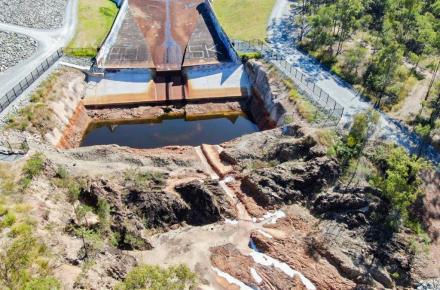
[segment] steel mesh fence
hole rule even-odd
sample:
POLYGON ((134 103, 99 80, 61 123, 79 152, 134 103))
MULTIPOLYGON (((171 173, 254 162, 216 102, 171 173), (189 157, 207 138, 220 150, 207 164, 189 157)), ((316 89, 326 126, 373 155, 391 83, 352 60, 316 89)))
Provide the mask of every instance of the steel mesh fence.
POLYGON ((233 44, 236 50, 242 52, 260 52, 265 60, 271 63, 284 75, 291 80, 305 93, 304 96, 321 112, 327 117, 319 120, 320 125, 328 125, 333 126, 337 125, 342 117, 344 110, 344 108, 326 92, 313 81, 309 80, 309 76, 300 71, 284 59, 284 57, 277 53, 269 46, 265 43, 261 41, 247 41, 233 40, 233 44))
POLYGON ((8 106, 30 86, 37 79, 51 66, 63 55, 63 50, 58 50, 55 52, 44 61, 35 69, 30 73, 16 85, 11 89, 3 96, 0 99, 0 113, 8 106))

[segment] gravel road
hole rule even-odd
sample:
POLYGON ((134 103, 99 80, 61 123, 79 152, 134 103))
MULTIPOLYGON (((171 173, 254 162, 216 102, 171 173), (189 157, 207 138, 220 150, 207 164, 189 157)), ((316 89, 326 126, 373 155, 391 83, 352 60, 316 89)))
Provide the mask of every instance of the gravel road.
POLYGON ((13 66, 17 64, 21 61, 31 56, 36 50, 38 46, 38 42, 32 38, 27 36, 12 32, 4 32, 0 31, 0 72, 2 72, 13 66))
POLYGON ((48 1, 46 0, 0 0, 0 22, 33 28, 44 29, 54 29, 62 26, 67 0, 52 0, 48 1))

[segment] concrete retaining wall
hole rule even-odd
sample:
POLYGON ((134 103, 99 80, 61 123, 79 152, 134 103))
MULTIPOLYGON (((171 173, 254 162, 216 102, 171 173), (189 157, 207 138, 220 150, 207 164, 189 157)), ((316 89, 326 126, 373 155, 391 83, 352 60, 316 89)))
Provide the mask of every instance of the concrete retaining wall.
MULTIPOLYGON (((79 73, 75 73, 68 86, 62 90, 60 99, 50 102, 49 106, 54 115, 54 128, 44 136, 49 143, 56 146, 61 142, 66 134, 66 130, 71 130, 72 124, 76 124, 79 122, 72 120, 81 117, 84 127, 75 129, 75 131, 85 131, 89 120, 82 104, 82 98, 85 92, 85 83, 83 74, 79 73)), ((76 134, 80 139, 82 136, 82 132, 76 134)))
POLYGON ((251 86, 247 75, 242 64, 238 64, 229 62, 216 65, 209 65, 184 68, 185 79, 187 79, 188 99, 212 98, 225 97, 247 97, 251 95, 251 86))
POLYGON ((230 40, 222 28, 214 11, 212 7, 211 2, 210 0, 205 0, 205 3, 208 10, 209 16, 211 17, 212 21, 214 24, 216 31, 220 38, 222 42, 225 46, 232 61, 236 63, 241 63, 241 60, 237 53, 232 45, 230 40))
MULTIPOLYGON (((260 63, 251 60, 246 63, 245 68, 251 84, 253 88, 254 96, 250 99, 250 103, 249 107, 254 118, 261 118, 265 115, 264 110, 269 118, 275 122, 277 126, 283 125, 285 117, 289 110, 286 104, 288 99, 287 93, 280 90, 276 92, 276 88, 271 86, 268 74, 266 68, 260 63)), ((258 124, 260 120, 256 120, 258 124)))
POLYGON ((99 51, 99 52, 96 58, 96 63, 100 66, 105 62, 105 58, 106 58, 110 50, 110 49, 116 40, 116 38, 121 27, 126 14, 128 10, 128 0, 122 1, 124 0, 115 0, 122 2, 122 6, 120 8, 117 16, 112 26, 111 30, 107 36, 103 43, 104 44, 99 51))

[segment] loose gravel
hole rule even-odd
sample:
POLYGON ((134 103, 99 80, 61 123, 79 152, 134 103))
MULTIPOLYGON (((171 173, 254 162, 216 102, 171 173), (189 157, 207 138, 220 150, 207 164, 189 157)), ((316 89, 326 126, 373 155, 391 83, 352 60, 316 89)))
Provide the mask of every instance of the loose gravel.
POLYGON ((36 50, 38 46, 38 42, 35 40, 27 36, 11 32, 4 32, 0 31, 0 72, 2 72, 13 66, 32 55, 36 50))
POLYGON ((438 278, 436 279, 426 280, 421 282, 417 288, 417 290, 440 290, 440 278, 438 278))
POLYGON ((63 22, 67 0, 49 0, 51 1, 43 0, 0 0, 0 22, 18 25, 27 27, 43 29, 52 29, 61 27, 63 22))

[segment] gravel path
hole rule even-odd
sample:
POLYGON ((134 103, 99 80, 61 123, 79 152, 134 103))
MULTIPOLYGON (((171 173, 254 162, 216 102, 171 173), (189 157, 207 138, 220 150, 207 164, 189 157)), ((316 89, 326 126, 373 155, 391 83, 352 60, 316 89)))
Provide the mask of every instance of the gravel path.
MULTIPOLYGON (((62 27, 57 29, 49 29, 51 30, 29 28, 0 22, 0 31, 12 32, 25 35, 38 41, 39 45, 35 53, 26 60, 3 72, 0 72, 0 97, 5 94, 22 80, 44 61, 62 47, 66 45, 74 34, 77 21, 77 14, 78 0, 70 0, 67 5, 65 11, 65 16, 62 27)), ((50 1, 51 3, 55 1, 50 1)))
POLYGON ((0 72, 2 72, 13 66, 17 64, 21 61, 31 56, 36 50, 38 45, 37 41, 30 37, 12 32, 4 32, 0 31, 0 72))
POLYGON ((54 29, 62 26, 67 0, 49 0, 51 1, 43 0, 0 0, 0 22, 8 23, 27 27, 43 29, 54 29))

